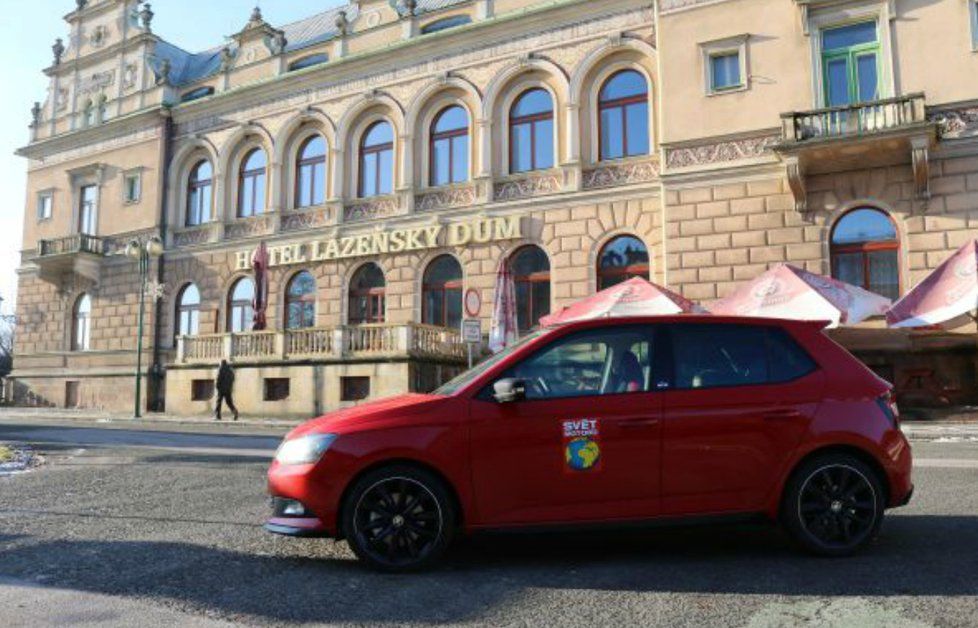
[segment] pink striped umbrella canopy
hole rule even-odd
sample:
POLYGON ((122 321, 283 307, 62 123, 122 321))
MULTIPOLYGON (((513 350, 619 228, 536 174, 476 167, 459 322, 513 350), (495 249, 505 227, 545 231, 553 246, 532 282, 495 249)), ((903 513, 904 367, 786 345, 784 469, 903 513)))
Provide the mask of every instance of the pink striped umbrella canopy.
POLYGON ((730 295, 711 304, 710 311, 718 315, 751 316, 800 320, 830 321, 833 327, 843 324, 855 324, 875 315, 883 315, 892 303, 889 299, 835 279, 816 274, 788 264, 781 264, 740 286, 730 295))
POLYGON ((268 283, 269 253, 265 242, 261 242, 255 251, 252 258, 252 267, 254 275, 255 289, 255 294, 253 302, 253 331, 261 331, 267 329, 268 283))
POLYGON ((497 353, 516 341, 518 336, 516 309, 515 282, 510 267, 509 260, 505 258, 500 261, 495 282, 494 299, 489 338, 489 347, 492 352, 497 353))
POLYGON ((668 289, 652 283, 642 278, 632 278, 567 307, 556 313, 543 317, 540 321, 541 325, 547 327, 576 321, 607 317, 662 315, 685 313, 706 313, 703 308, 682 296, 668 289))
POLYGON ((956 327, 967 321, 968 315, 978 308, 978 240, 973 240, 963 246, 894 305, 887 313, 887 321, 891 327, 917 327, 943 324, 949 327, 956 327))

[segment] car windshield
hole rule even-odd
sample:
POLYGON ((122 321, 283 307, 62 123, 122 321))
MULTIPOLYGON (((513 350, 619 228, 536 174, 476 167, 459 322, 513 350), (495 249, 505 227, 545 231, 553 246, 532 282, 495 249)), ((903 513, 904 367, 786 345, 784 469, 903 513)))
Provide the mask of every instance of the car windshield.
POLYGON ((454 394, 492 368, 529 342, 549 332, 551 330, 539 330, 529 334, 502 351, 490 357, 446 383, 431 394, 448 396, 454 394))

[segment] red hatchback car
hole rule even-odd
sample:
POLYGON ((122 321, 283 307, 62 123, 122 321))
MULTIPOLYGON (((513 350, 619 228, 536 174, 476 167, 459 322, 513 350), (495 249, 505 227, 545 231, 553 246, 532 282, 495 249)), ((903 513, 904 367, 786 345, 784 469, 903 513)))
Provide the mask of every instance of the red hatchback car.
POLYGON ((268 473, 274 513, 265 528, 280 535, 344 537, 358 557, 374 568, 392 572, 420 568, 439 558, 458 534, 490 529, 759 515, 782 524, 802 547, 822 555, 847 555, 866 545, 879 531, 885 509, 905 505, 911 497, 911 448, 901 431, 888 385, 822 333, 823 324, 781 320, 702 316, 588 320, 537 332, 428 395, 410 394, 336 412, 300 426, 285 438, 268 473))

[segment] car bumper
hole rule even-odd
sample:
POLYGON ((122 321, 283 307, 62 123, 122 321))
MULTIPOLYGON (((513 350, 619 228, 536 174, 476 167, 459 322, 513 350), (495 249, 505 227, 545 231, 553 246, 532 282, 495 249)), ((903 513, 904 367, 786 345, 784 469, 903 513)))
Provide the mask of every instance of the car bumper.
POLYGON ((331 537, 330 533, 319 519, 314 517, 306 517, 302 518, 294 517, 273 517, 266 522, 264 526, 265 530, 271 533, 287 536, 309 538, 314 538, 331 537))

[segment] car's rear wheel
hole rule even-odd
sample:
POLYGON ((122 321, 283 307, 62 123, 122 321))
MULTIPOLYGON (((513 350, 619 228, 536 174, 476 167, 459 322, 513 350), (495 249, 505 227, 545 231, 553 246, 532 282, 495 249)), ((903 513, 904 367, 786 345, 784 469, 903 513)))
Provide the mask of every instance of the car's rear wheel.
POLYGON ((882 483, 877 472, 858 458, 842 453, 833 453, 820 456, 805 462, 792 476, 786 488, 782 509, 782 520, 795 541, 812 553, 827 556, 847 556, 859 551, 874 539, 878 533, 884 516, 885 498, 882 483))
POLYGON ((387 572, 413 571, 427 567, 443 555, 453 539, 457 520, 454 504, 444 483, 435 475, 422 469, 398 465, 375 470, 360 478, 350 490, 343 508, 343 527, 348 543, 359 559, 374 569, 387 572))

